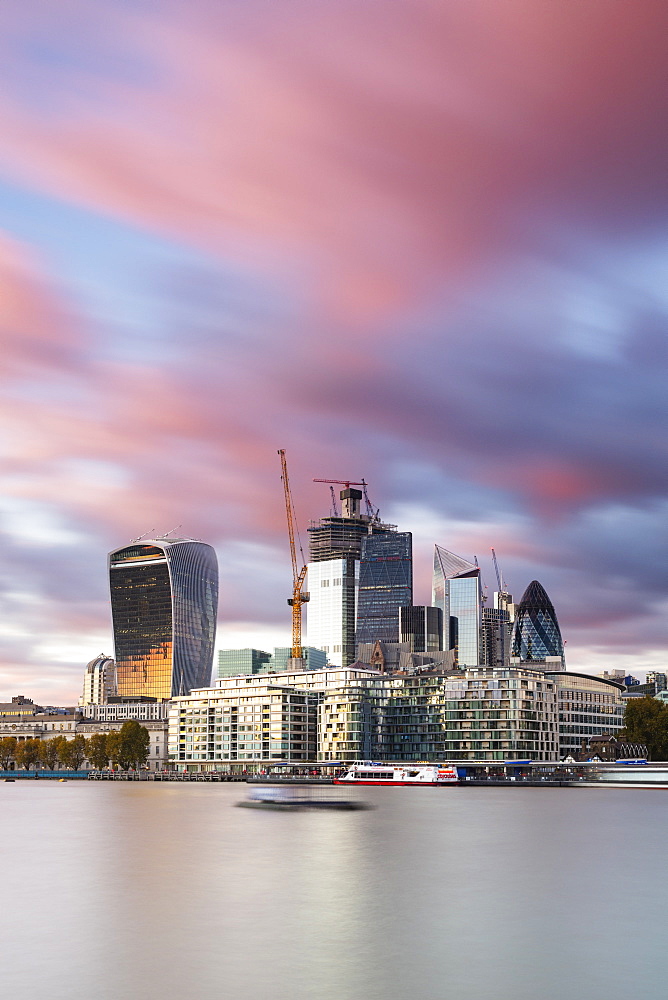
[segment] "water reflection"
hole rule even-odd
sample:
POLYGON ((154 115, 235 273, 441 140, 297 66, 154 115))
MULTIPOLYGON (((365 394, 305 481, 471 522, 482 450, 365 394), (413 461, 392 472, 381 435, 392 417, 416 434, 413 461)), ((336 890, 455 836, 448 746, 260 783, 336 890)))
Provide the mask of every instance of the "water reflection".
POLYGON ((443 1000, 533 1000, 585 995, 615 1000, 634 995, 653 1000, 666 995, 656 960, 666 929, 661 859, 668 799, 657 792, 601 789, 345 789, 378 805, 373 812, 286 812, 234 809, 241 787, 25 783, 0 785, 4 904, 0 918, 0 970, 6 994, 16 1000, 135 996, 148 1000, 204 1000, 242 996, 321 1000, 443 1000))

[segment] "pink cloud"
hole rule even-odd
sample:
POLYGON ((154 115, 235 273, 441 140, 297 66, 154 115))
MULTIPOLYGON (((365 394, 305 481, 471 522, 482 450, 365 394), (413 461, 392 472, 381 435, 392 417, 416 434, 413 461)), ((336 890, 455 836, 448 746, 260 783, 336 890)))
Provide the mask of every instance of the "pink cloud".
POLYGON ((559 190, 567 156, 571 182, 589 187, 589 174, 607 160, 621 108, 610 96, 621 92, 639 97, 653 84, 661 12, 650 4, 577 6, 469 3, 462 7, 415 0, 406 3, 338 4, 292 3, 288 15, 283 6, 247 3, 243 10, 202 3, 152 14, 105 12, 106 32, 119 49, 128 37, 159 81, 138 83, 73 68, 56 104, 54 124, 6 96, 0 110, 7 167, 58 194, 228 254, 232 252, 279 272, 307 263, 318 294, 317 306, 339 321, 369 326, 436 283, 451 280, 510 238, 504 215, 538 183, 559 190), (643 50, 644 75, 628 53, 643 50), (572 154, 581 141, 581 158, 572 154))
POLYGON ((54 367, 64 371, 71 362, 80 343, 74 316, 68 313, 56 292, 43 277, 41 266, 34 254, 25 246, 0 234, 0 347, 2 355, 2 366, 5 376, 15 376, 44 367, 54 367))

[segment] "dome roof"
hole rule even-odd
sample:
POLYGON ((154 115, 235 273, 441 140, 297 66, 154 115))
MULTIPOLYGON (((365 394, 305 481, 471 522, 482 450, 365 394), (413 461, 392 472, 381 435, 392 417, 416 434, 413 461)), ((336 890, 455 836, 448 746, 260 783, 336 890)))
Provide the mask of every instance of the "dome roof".
POLYGON ((525 591, 518 606, 518 610, 538 610, 549 611, 552 616, 555 614, 553 606, 545 590, 537 580, 533 580, 528 586, 525 591))

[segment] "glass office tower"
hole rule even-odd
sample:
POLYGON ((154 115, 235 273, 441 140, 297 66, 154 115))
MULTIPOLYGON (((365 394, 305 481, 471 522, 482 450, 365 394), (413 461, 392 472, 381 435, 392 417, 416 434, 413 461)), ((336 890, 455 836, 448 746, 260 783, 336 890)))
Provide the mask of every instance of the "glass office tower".
POLYGON ((400 643, 407 644, 411 653, 436 652, 442 650, 443 620, 442 610, 434 606, 413 606, 400 607, 400 643))
POLYGON ((517 607, 511 642, 511 656, 527 662, 544 660, 548 657, 560 657, 565 670, 564 649, 559 626, 554 608, 546 592, 540 583, 535 580, 530 583, 517 607))
POLYGON ((135 543, 109 553, 109 571, 118 695, 132 697, 145 696, 167 699, 210 684, 215 634, 218 596, 218 576, 216 555, 212 547, 196 540, 181 538, 158 538, 135 543))
POLYGON ((308 644, 325 652, 329 663, 345 667, 355 662, 355 637, 360 564, 363 542, 369 535, 391 531, 394 526, 384 524, 374 515, 364 515, 359 511, 363 493, 353 488, 348 488, 339 493, 343 505, 341 515, 328 516, 310 524, 309 541, 308 589, 310 594, 307 627, 308 644))
POLYGON ((357 608, 356 644, 377 641, 399 643, 399 609, 412 603, 413 596, 412 575, 412 533, 392 531, 368 535, 362 540, 357 608))
POLYGON ((481 614, 480 571, 476 565, 437 545, 435 549, 432 594, 432 605, 441 608, 443 615, 443 650, 454 649, 456 664, 473 666, 480 664, 480 636, 481 614))

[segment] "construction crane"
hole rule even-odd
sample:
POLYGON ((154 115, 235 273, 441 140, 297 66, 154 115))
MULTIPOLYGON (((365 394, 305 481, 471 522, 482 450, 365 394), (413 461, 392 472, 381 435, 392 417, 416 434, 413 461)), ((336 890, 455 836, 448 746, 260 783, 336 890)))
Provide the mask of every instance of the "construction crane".
POLYGON ((332 513, 334 517, 338 517, 339 515, 334 488, 334 487, 330 485, 330 489, 332 505, 332 513))
MULTIPOLYGON (((327 479, 320 479, 314 478, 312 482, 343 485, 347 490, 351 486, 361 486, 368 516, 374 521, 379 519, 379 508, 374 508, 370 501, 367 491, 367 485, 364 479, 361 481, 343 481, 327 479)), ((334 493, 333 486, 329 485, 332 493, 332 498, 334 498, 334 493)), ((336 516, 336 506, 334 503, 335 515, 336 516)))
MULTIPOLYGON (((498 564, 495 550, 492 546, 491 551, 498 587, 497 608, 501 611, 508 611, 509 595, 506 589, 506 584, 502 577, 498 564)), ((500 659, 502 664, 505 665, 507 652, 505 646, 505 627, 506 623, 499 621, 499 635, 500 659)))
POLYGON ((296 526, 296 521, 292 499, 290 491, 285 451, 281 449, 277 452, 280 455, 287 521, 293 576, 293 595, 287 602, 292 608, 292 658, 302 658, 302 605, 310 600, 310 594, 303 590, 307 570, 307 566, 304 561, 303 551, 300 545, 302 568, 298 570, 298 565, 295 542, 296 526))
POLYGON ((496 555, 494 548, 491 548, 492 558, 496 576, 500 596, 506 593, 506 586, 503 580, 500 572, 496 555))

